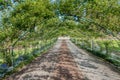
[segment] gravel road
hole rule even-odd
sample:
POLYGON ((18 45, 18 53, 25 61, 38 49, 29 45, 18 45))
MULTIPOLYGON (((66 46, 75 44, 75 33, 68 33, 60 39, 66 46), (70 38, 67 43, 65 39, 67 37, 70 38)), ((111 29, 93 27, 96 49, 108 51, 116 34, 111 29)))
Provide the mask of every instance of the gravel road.
POLYGON ((69 39, 58 39, 58 40, 54 46, 46 53, 45 53, 39 57, 34 60, 33 61, 33 62, 26 66, 20 71, 14 74, 7 78, 7 80, 120 80, 120 73, 114 70, 114 68, 107 63, 102 60, 101 60, 96 57, 91 55, 87 52, 81 49, 80 49, 73 44, 69 39))

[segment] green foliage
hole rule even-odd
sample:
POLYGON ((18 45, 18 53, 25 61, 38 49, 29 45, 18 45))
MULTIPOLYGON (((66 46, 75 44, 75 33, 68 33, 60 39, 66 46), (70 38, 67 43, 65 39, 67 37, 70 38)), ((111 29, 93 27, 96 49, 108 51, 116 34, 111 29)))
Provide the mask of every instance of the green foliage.
POLYGON ((0 0, 0 10, 4 10, 2 9, 7 8, 8 5, 11 5, 11 1, 9 0, 8 1, 4 0, 0 0))
POLYGON ((45 1, 39 0, 39 2, 33 1, 24 1, 26 2, 19 4, 16 8, 15 6, 15 10, 11 13, 10 20, 11 24, 15 27, 21 30, 25 30, 30 29, 30 30, 34 29, 34 27, 38 24, 44 19, 48 19, 54 16, 54 13, 51 11, 50 10, 48 7, 47 9, 48 5, 51 5, 48 3, 43 2, 45 1))
MULTIPOLYGON (((38 28, 37 33, 43 35, 41 36, 51 33, 50 35, 56 36, 63 35, 63 34, 73 36, 78 36, 82 34, 80 33, 84 34, 85 31, 85 35, 88 35, 97 37, 105 35, 102 33, 111 34, 113 35, 112 31, 117 32, 119 32, 119 10, 120 6, 117 3, 117 1, 108 0, 104 1, 100 0, 101 1, 95 0, 80 0, 82 1, 76 0, 60 0, 60 3, 59 1, 54 3, 55 4, 51 4, 49 0, 37 0, 33 1, 31 0, 27 0, 23 2, 14 7, 14 9, 10 14, 10 16, 6 17, 4 17, 3 21, 4 27, 7 26, 9 26, 15 28, 11 30, 19 31, 14 33, 21 33, 21 31, 25 31, 27 30, 31 32, 35 31, 36 26, 38 28), (64 20, 62 22, 58 17, 58 15, 64 16, 64 20), (75 19, 75 15, 78 19, 76 23, 75 19), (55 15, 56 12, 54 11, 58 11, 59 14, 55 15), (79 33, 80 34, 75 34, 75 33, 79 33), (111 10, 115 10, 114 12, 111 10), (112 9, 110 8, 111 6, 112 8, 112 9), (97 32, 99 31, 100 33, 97 32), (72 30, 74 31, 71 31, 72 30), (55 32, 52 32, 53 31, 55 32), (55 34, 56 33, 58 34, 55 34)), ((20 35, 15 35, 18 36, 20 35)), ((45 39, 45 36, 44 37, 45 39)))

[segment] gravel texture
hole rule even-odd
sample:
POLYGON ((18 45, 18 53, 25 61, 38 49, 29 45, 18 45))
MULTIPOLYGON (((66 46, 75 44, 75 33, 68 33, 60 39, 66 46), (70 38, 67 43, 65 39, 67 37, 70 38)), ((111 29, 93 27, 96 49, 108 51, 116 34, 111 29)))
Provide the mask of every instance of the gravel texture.
POLYGON ((23 68, 22 70, 12 75, 8 78, 6 79, 9 80, 83 80, 83 77, 80 70, 79 70, 77 65, 72 55, 72 54, 68 48, 67 44, 66 39, 59 39, 56 43, 54 47, 49 50, 48 52, 37 58, 31 63, 23 68))
POLYGON ((77 47, 68 39, 67 41, 66 39, 68 47, 74 58, 74 61, 75 59, 77 65, 81 71, 83 75, 85 80, 120 80, 120 72, 115 69, 115 67, 114 67, 108 63, 101 59, 93 55, 92 55, 89 53, 81 49, 80 49, 77 47))
POLYGON ((108 63, 96 57, 85 51, 81 49, 80 49, 73 44, 69 39, 65 38, 61 39, 60 37, 56 43, 53 48, 52 48, 46 53, 42 55, 34 60, 33 61, 33 62, 26 66, 18 72, 12 75, 5 80, 120 80, 120 73, 112 66, 108 63))

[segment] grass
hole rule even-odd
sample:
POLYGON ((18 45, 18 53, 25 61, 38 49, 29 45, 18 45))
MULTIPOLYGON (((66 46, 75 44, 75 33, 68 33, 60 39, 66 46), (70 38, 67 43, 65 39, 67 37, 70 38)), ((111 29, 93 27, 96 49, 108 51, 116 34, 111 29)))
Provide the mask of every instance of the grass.
MULTIPOLYGON (((112 51, 120 52, 120 46, 117 44, 120 43, 120 41, 115 42, 117 41, 113 40, 110 40, 112 41, 109 41, 110 42, 109 46, 109 50, 112 51)), ((108 41, 97 41, 98 44, 99 42, 99 46, 102 48, 105 48, 104 43, 108 41)))

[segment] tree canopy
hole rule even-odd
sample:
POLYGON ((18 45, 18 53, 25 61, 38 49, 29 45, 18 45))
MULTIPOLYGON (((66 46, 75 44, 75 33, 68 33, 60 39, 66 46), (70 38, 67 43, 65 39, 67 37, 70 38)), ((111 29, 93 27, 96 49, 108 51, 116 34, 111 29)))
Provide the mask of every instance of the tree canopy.
MULTIPOLYGON (((52 1, 48 0, 15 0, 19 2, 17 5, 12 7, 13 9, 8 16, 4 16, 2 20, 3 27, 0 31, 3 33, 0 33, 1 37, 0 36, 1 40, 5 39, 6 37, 12 35, 10 36, 16 35, 15 39, 21 33, 25 31, 34 32, 36 28, 40 30, 37 32, 41 34, 42 31, 42 35, 48 35, 55 36, 53 35, 59 36, 64 35, 73 36, 81 35, 81 33, 83 34, 87 34, 87 35, 91 34, 91 36, 98 36, 98 37, 103 34, 117 35, 120 31, 120 9, 120 5, 118 0, 75 0, 56 0, 52 1), (6 33, 10 31, 10 35, 6 33), (1 31, 5 30, 4 31, 4 32, 1 31)), ((2 5, 12 4, 11 3, 11 1, 7 1, 1 0, 0 3, 2 5)))

